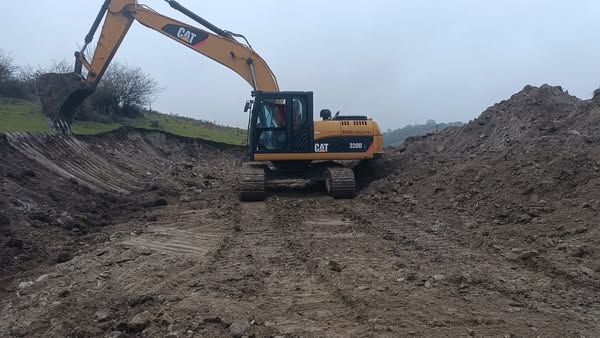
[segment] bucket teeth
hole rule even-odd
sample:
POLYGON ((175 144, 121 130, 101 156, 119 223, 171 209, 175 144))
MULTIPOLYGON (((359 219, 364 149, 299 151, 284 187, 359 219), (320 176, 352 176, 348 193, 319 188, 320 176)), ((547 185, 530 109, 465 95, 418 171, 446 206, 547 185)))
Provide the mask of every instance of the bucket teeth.
POLYGON ((62 120, 53 121, 49 119, 48 120, 48 124, 50 129, 54 132, 58 134, 66 135, 70 135, 72 134, 72 130, 71 125, 69 122, 62 120))

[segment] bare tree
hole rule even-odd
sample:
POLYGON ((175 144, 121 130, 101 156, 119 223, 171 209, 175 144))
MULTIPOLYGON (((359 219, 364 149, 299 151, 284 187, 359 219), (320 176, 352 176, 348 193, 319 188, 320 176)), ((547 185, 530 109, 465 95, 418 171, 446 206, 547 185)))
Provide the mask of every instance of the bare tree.
POLYGON ((159 87, 158 82, 149 75, 145 73, 138 67, 130 67, 126 65, 118 63, 113 63, 106 72, 97 89, 105 95, 109 92, 111 96, 113 108, 118 109, 126 115, 133 111, 137 111, 141 107, 147 106, 153 102, 156 96, 162 89, 159 87))
POLYGON ((59 60, 61 61, 54 60, 47 66, 43 67, 39 66, 35 67, 35 68, 30 65, 25 66, 20 68, 18 73, 18 77, 20 81, 26 82, 30 82, 36 79, 40 75, 46 73, 66 73, 73 72, 73 65, 65 59, 59 60))
POLYGON ((13 76, 17 69, 17 68, 14 64, 12 57, 8 54, 1 50, 0 51, 0 82, 6 81, 12 79, 13 76))

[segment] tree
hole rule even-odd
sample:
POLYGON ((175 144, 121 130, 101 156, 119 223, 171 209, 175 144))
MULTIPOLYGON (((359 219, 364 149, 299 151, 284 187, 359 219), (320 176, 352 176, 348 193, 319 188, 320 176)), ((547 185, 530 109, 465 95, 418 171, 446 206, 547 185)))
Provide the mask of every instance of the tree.
POLYGON ((14 65, 12 57, 6 53, 4 51, 0 50, 0 82, 2 81, 6 81, 12 78, 16 68, 14 65))
POLYGON ((138 67, 132 67, 118 63, 113 63, 107 70, 97 89, 98 95, 102 95, 101 103, 106 104, 108 95, 111 100, 111 108, 124 115, 130 116, 138 114, 141 108, 147 106, 154 101, 155 97, 162 89, 159 87, 158 82, 149 75, 145 73, 138 67))
POLYGON ((30 97, 30 92, 27 87, 18 79, 17 75, 18 67, 13 62, 13 58, 8 54, 1 50, 0 51, 0 96, 2 96, 25 99, 30 97))
POLYGON ((12 79, 14 74, 16 70, 16 66, 14 65, 12 57, 6 53, 4 51, 0 50, 0 82, 8 81, 8 80, 12 79))

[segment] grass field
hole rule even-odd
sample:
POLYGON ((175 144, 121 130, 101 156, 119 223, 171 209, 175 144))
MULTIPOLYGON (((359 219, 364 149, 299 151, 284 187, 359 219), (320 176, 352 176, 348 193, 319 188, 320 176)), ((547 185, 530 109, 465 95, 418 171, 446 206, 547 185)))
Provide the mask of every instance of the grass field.
MULTIPOLYGON (((207 122, 179 116, 168 115, 155 112, 150 112, 139 118, 131 119, 123 119, 113 123, 104 123, 76 121, 72 127, 74 134, 95 134, 112 130, 124 126, 129 126, 148 129, 155 129, 183 136, 197 138, 232 144, 244 144, 246 137, 245 129, 218 126, 207 122)), ((50 131, 46 119, 38 105, 28 101, 6 98, 0 98, 0 132, 23 131, 21 132, 50 131)))

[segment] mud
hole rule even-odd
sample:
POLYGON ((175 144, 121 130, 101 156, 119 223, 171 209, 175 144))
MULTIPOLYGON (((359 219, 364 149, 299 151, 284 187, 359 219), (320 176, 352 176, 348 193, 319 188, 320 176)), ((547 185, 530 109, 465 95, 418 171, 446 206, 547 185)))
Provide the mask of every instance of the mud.
POLYGON ((363 190, 354 200, 335 200, 325 195, 321 186, 273 191, 265 202, 239 204, 235 186, 245 149, 130 128, 89 137, 6 134, 0 138, 2 192, 0 222, 2 264, 0 290, 0 332, 7 336, 133 337, 137 336, 202 337, 252 336, 263 337, 532 336, 597 336, 600 331, 598 233, 600 105, 595 100, 582 101, 555 87, 529 87, 492 107, 466 126, 411 140, 399 148, 387 149, 386 161, 355 167, 363 190))

